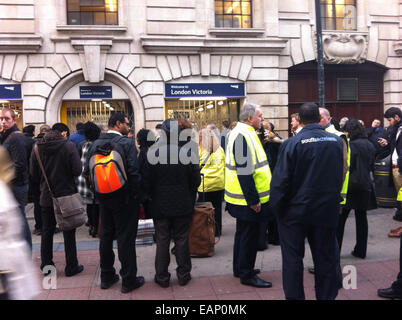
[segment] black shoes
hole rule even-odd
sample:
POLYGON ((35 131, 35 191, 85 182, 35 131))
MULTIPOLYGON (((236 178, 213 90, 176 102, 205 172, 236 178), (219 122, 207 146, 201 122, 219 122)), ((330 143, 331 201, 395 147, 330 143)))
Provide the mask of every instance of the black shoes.
POLYGON ((127 286, 122 285, 121 292, 125 294, 130 292, 138 288, 139 288, 144 285, 145 282, 144 277, 140 276, 138 277, 136 277, 135 283, 133 285, 127 286))
MULTIPOLYGON (((254 275, 256 275, 260 273, 262 271, 259 269, 254 269, 254 275)), ((238 278, 241 276, 236 273, 234 273, 234 277, 238 278)))
POLYGON ((40 236, 42 234, 41 229, 37 229, 35 228, 32 233, 35 235, 40 236))
POLYGON ((381 298, 396 299, 402 299, 402 292, 396 292, 391 286, 390 288, 382 289, 378 289, 378 296, 383 297, 381 298))
POLYGON ((188 284, 188 283, 191 279, 191 275, 189 275, 183 278, 178 280, 179 281, 179 285, 182 286, 184 286, 188 284))
POLYGON ((353 250, 351 253, 352 256, 362 259, 365 259, 366 256, 363 256, 358 254, 353 250))
POLYGON ((261 279, 257 276, 252 277, 254 278, 246 279, 241 279, 241 283, 244 285, 247 285, 252 286, 258 288, 270 288, 272 287, 272 283, 271 282, 267 282, 261 279))
POLYGON ((119 281, 119 276, 116 274, 114 274, 113 278, 111 280, 107 281, 101 281, 101 289, 108 289, 113 285, 119 281))
POLYGON ((82 272, 84 270, 84 266, 80 265, 78 265, 76 269, 72 271, 65 271, 65 276, 67 277, 71 277, 77 274, 82 272))
POLYGON ((397 221, 402 222, 402 213, 401 213, 398 211, 393 217, 393 219, 397 221))
POLYGON ((308 271, 310 274, 315 274, 315 270, 314 267, 310 267, 309 266, 308 271))
POLYGON ((157 280, 156 275, 154 278, 154 282, 156 283, 163 288, 168 288, 170 286, 170 282, 168 281, 163 281, 157 280))

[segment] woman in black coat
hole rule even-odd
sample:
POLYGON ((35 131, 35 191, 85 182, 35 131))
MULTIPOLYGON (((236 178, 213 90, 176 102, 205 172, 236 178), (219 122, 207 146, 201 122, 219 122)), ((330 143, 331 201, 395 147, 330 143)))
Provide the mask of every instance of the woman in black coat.
POLYGON ((356 244, 354 249, 351 254, 356 257, 364 259, 366 257, 367 247, 368 231, 367 210, 377 209, 377 207, 372 180, 369 173, 374 170, 375 152, 375 148, 369 140, 362 125, 356 120, 348 120, 345 125, 344 130, 348 133, 350 141, 351 156, 349 182, 346 205, 343 207, 339 222, 337 235, 340 250, 341 250, 345 224, 350 212, 353 208, 355 212, 356 228, 356 244))
MULTIPOLYGON (((181 159, 189 153, 185 150, 181 150, 187 146, 181 147, 177 138, 179 134, 178 122, 171 119, 163 121, 160 139, 148 150, 147 159, 148 163, 143 174, 143 189, 147 196, 149 203, 147 212, 154 221, 157 248, 156 249, 155 266, 156 272, 154 281, 162 287, 169 287, 170 275, 168 271, 170 260, 169 246, 172 238, 174 240, 177 265, 177 275, 180 285, 185 285, 191 280, 191 261, 189 249, 189 233, 195 202, 197 189, 201 181, 198 163, 185 164, 181 159)), ((195 153, 198 160, 198 147, 196 144, 194 150, 190 151, 195 153)))

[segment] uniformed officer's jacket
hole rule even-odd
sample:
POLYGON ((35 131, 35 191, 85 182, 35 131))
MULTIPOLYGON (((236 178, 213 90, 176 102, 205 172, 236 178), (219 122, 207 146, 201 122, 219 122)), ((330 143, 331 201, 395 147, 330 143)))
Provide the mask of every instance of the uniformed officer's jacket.
POLYGON ((282 144, 271 182, 271 194, 270 201, 271 207, 275 210, 278 217, 284 223, 302 223, 311 225, 333 227, 337 226, 341 200, 340 191, 342 187, 343 159, 343 147, 341 139, 334 134, 326 132, 319 124, 311 124, 304 127, 299 134, 287 140, 282 144))

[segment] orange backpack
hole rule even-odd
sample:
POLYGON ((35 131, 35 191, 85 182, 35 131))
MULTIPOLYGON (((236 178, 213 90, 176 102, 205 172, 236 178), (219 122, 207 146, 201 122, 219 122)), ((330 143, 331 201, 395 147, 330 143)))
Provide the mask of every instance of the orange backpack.
POLYGON ((91 158, 89 164, 91 176, 92 187, 96 193, 106 195, 122 189, 127 184, 127 177, 123 160, 119 152, 114 147, 114 142, 108 143, 102 146, 98 146, 94 154, 91 158))

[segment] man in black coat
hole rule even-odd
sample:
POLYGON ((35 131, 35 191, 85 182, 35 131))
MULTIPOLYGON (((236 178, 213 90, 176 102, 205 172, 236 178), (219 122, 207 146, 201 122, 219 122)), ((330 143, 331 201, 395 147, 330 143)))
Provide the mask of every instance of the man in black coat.
POLYGON ((189 234, 194 208, 197 189, 201 182, 198 161, 198 147, 195 142, 186 140, 185 144, 178 142, 180 129, 177 121, 170 119, 163 122, 158 142, 151 146, 147 155, 148 163, 144 171, 143 181, 144 191, 149 196, 148 214, 154 219, 157 246, 155 260, 156 275, 154 279, 156 283, 163 287, 169 287, 170 275, 168 271, 170 260, 169 246, 172 238, 175 244, 175 255, 178 266, 177 271, 177 277, 180 285, 185 286, 191 279, 191 271, 192 267, 189 249, 189 234), (196 157, 196 161, 188 161, 192 155, 196 157))
MULTIPOLYGON (((383 146, 390 145, 392 161, 392 173, 395 186, 397 193, 402 186, 402 112, 400 108, 392 107, 385 112, 384 116, 389 122, 392 127, 393 125, 393 131, 389 140, 382 139, 380 142, 383 146)), ((380 297, 395 299, 394 298, 402 299, 402 236, 401 235, 400 256, 400 271, 396 281, 392 284, 390 288, 382 289, 377 290, 380 297)), ((402 221, 402 204, 398 201, 398 206, 395 214, 394 219, 398 221, 402 221)))
MULTIPOLYGON (((380 138, 379 144, 384 147, 388 145, 390 146, 391 162, 392 168, 390 168, 392 172, 393 180, 396 191, 397 194, 402 186, 402 121, 402 112, 400 108, 392 107, 385 112, 384 116, 389 122, 392 127, 392 131, 391 131, 388 139, 380 138)), ((397 209, 393 218, 393 219, 398 221, 402 221, 402 206, 401 202, 397 202, 397 209)))
POLYGON ((319 125, 320 117, 318 106, 314 103, 305 103, 300 108, 299 113, 301 121, 305 126, 298 135, 287 140, 282 144, 278 160, 272 177, 270 202, 277 215, 283 264, 283 286, 286 299, 305 299, 303 284, 303 261, 305 246, 305 238, 308 238, 313 257, 315 270, 316 294, 317 299, 335 299, 338 293, 339 273, 339 256, 336 235, 340 207, 343 170, 343 147, 341 139, 337 136, 327 132, 319 125))
POLYGON ((12 189, 14 196, 19 204, 20 211, 22 215, 24 223, 24 229, 23 234, 30 247, 32 248, 32 240, 30 231, 25 212, 25 201, 28 190, 28 162, 26 142, 26 138, 18 128, 16 122, 16 116, 13 110, 5 108, 0 111, 0 119, 3 130, 0 141, 0 144, 9 152, 10 157, 14 164, 15 173, 15 177, 11 182, 12 189))
POLYGON ((108 123, 109 131, 100 135, 99 139, 94 141, 88 152, 87 162, 85 165, 84 176, 88 178, 91 176, 89 162, 92 157, 98 150, 113 145, 113 150, 119 153, 122 158, 127 178, 127 183, 123 188, 108 195, 98 194, 101 218, 100 245, 101 289, 109 289, 114 283, 118 282, 119 278, 114 267, 115 256, 113 250, 113 241, 117 236, 118 254, 121 265, 120 274, 122 278, 122 293, 128 293, 140 287, 144 284, 144 277, 140 276, 137 277, 137 267, 135 241, 136 240, 139 214, 139 199, 135 199, 139 194, 138 188, 139 178, 139 173, 137 159, 137 151, 134 141, 126 136, 131 128, 127 117, 122 112, 117 112, 111 115, 108 123))
MULTIPOLYGON (((79 176, 82 170, 81 162, 77 150, 73 143, 67 141, 69 128, 63 123, 56 123, 52 128, 33 148, 38 148, 39 156, 51 188, 52 194, 56 197, 71 195, 77 192, 75 181, 75 177, 79 176)), ((35 152, 33 150, 30 160, 30 174, 34 184, 40 184, 40 204, 42 216, 41 251, 41 270, 50 265, 54 265, 53 258, 53 238, 56 226, 56 221, 54 212, 52 196, 41 169, 35 152)), ((66 261, 65 274, 68 277, 75 275, 83 271, 84 267, 78 264, 76 244, 76 228, 68 231, 63 231, 66 261)))

